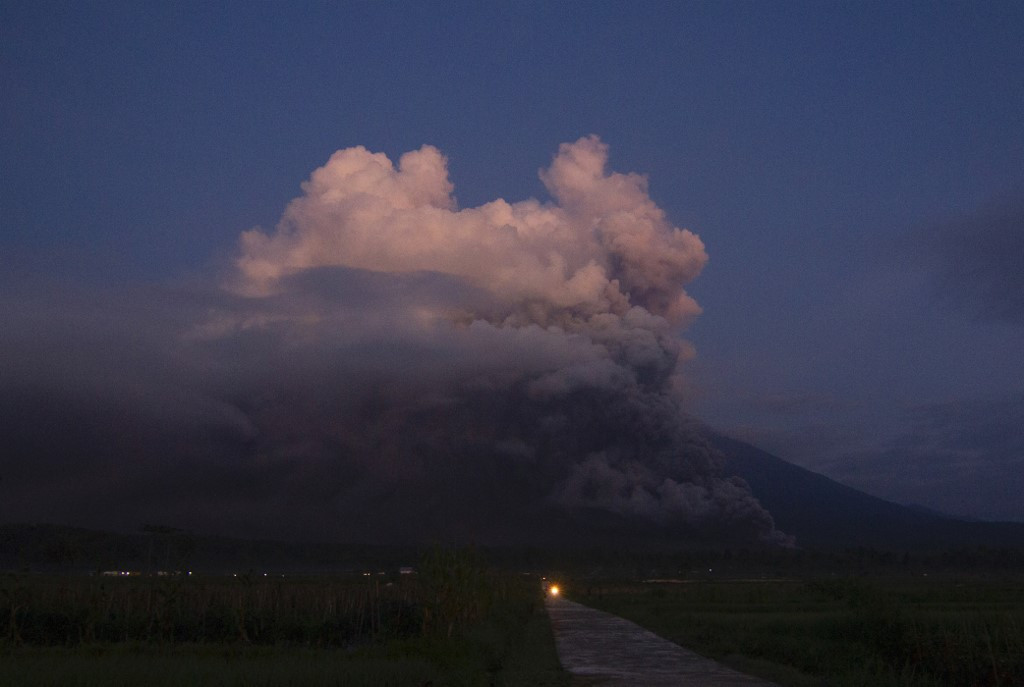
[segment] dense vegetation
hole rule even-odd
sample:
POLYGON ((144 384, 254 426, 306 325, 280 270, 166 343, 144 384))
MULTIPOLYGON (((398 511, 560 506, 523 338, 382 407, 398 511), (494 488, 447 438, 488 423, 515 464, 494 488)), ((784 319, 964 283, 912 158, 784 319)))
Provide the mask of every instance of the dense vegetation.
POLYGON ((121 577, 8 575, 0 579, 0 646, 0 684, 36 685, 207 684, 267 685, 372 684, 416 685, 563 684, 536 578, 503 574, 488 568, 475 552, 436 549, 423 558, 416 574, 373 574, 342 577, 290 577, 248 574, 224 577, 202 577, 189 575, 121 577))
POLYGON ((605 584, 580 582, 568 589, 577 601, 626 617, 676 642, 739 669, 793 687, 894 685, 919 687, 1024 685, 1024 580, 1014 578, 908 576, 902 577, 836 577, 812 580, 751 580, 605 584))

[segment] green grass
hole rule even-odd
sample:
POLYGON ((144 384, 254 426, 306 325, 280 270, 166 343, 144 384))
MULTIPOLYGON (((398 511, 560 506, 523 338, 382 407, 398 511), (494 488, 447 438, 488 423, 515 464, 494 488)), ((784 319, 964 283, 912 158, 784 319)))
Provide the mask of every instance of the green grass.
POLYGON ((569 680, 558 664, 547 618, 539 605, 526 617, 508 621, 504 629, 482 626, 463 636, 448 638, 431 637, 392 641, 353 650, 315 649, 290 646, 261 646, 184 644, 163 646, 147 643, 80 645, 73 647, 8 647, 0 652, 0 685, 27 687, 115 687, 205 685, 230 687, 327 686, 444 686, 565 687, 569 680))
POLYGON ((566 687, 569 683, 569 675, 561 668, 557 655, 549 619, 542 606, 538 605, 531 612, 525 623, 521 625, 521 633, 511 645, 499 672, 495 684, 510 687, 566 687))
POLYGON ((484 684, 471 679, 444 681, 439 667, 424 659, 363 656, 350 656, 334 650, 307 650, 292 648, 213 650, 204 646, 183 646, 167 649, 151 646, 116 646, 23 648, 6 652, 0 659, 0 684, 24 687, 64 686, 71 687, 130 687, 141 685, 176 687, 182 685, 215 685, 227 687, 361 685, 422 685, 431 681, 435 684, 484 684))
POLYGON ((539 686, 564 687, 569 681, 558 662, 537 579, 493 571, 475 552, 436 549, 422 560, 419 575, 383 579, 358 577, 277 579, 260 577, 133 579, 18 575, 0 577, 0 685, 93 687, 185 685, 264 686, 291 685, 539 686))
POLYGON ((915 687, 1024 685, 1024 585, 1020 581, 958 580, 902 579, 833 579, 817 581, 693 582, 678 584, 610 584, 574 598, 578 601, 626 617, 673 641, 736 668, 793 687, 911 686, 915 687))

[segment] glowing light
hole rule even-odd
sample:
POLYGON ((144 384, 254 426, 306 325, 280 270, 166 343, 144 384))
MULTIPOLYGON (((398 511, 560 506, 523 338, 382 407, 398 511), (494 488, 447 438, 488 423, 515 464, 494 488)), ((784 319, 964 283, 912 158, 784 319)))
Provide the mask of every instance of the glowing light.
POLYGON ((548 588, 548 592, 550 596, 555 597, 560 594, 560 588, 556 585, 552 585, 548 588))

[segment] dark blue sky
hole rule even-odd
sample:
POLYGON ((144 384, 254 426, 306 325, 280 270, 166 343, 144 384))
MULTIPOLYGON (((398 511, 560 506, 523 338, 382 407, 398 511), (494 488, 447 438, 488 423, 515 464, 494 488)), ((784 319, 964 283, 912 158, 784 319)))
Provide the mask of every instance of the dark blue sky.
POLYGON ((649 175, 651 195, 675 224, 701 235, 711 260, 689 290, 705 311, 686 334, 699 353, 689 367, 693 411, 713 424, 795 462, 881 496, 973 516, 1024 520, 1024 268, 1024 5, 1015 2, 929 3, 660 3, 66 3, 0 2, 0 288, 12 294, 43 282, 121 288, 208 273, 235 254, 239 233, 255 226, 273 227, 303 181, 336 150, 358 145, 396 157, 427 142, 445 153, 460 206, 547 196, 536 170, 549 164, 559 144, 594 133, 610 146, 610 167, 649 175))

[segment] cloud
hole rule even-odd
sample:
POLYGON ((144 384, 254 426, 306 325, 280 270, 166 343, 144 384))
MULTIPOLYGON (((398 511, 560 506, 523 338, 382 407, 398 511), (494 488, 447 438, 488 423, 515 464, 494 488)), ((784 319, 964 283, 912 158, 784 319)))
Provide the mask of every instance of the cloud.
POLYGON ((118 293, 61 292, 0 300, 0 380, 4 387, 0 440, 16 449, 0 462, 5 496, 0 518, 81 520, 83 512, 102 522, 167 522, 200 529, 274 536, 378 540, 456 537, 528 542, 551 516, 566 524, 560 536, 582 531, 594 512, 678 537, 717 533, 751 540, 780 541, 771 519, 742 483, 719 476, 720 459, 685 419, 677 392, 683 363, 694 353, 678 332, 700 309, 684 290, 708 259, 699 237, 671 225, 649 197, 643 176, 606 172, 607 146, 591 136, 561 147, 550 167, 540 173, 554 201, 494 201, 476 208, 457 208, 443 155, 429 145, 400 157, 397 167, 386 156, 358 147, 340 151, 310 177, 273 232, 244 232, 233 271, 217 286, 118 293))
POLYGON ((1020 256, 1024 255, 1024 198, 998 204, 932 231, 925 239, 926 257, 934 269, 934 287, 941 297, 966 309, 977 317, 1019 324, 1024 323, 1024 272, 1021 268, 1020 256))
POLYGON ((692 232, 672 227, 647 194, 645 178, 634 174, 606 173, 607 147, 594 136, 561 147, 550 168, 540 174, 557 205, 531 200, 512 203, 499 199, 475 208, 456 209, 444 157, 431 145, 401 156, 397 168, 384 156, 359 147, 339 151, 303 185, 304 195, 291 203, 273 234, 254 229, 242 235, 237 288, 252 295, 272 292, 281 277, 314 267, 344 266, 390 273, 437 272, 458 277, 493 294, 505 309, 494 315, 520 322, 566 325, 598 313, 624 314, 633 305, 678 324, 700 312, 683 287, 700 273, 707 259, 702 242, 692 232))
POLYGON ((992 519, 1024 521, 1019 495, 1024 488, 1024 441, 1019 430, 1024 424, 1024 396, 1011 396, 995 399, 933 403, 911 407, 900 420, 900 425, 874 447, 854 453, 840 454, 829 473, 846 483, 897 502, 921 504, 956 515, 967 515, 992 519))

